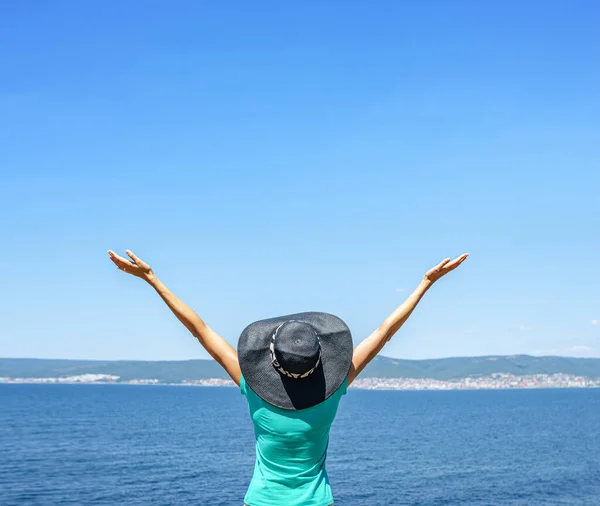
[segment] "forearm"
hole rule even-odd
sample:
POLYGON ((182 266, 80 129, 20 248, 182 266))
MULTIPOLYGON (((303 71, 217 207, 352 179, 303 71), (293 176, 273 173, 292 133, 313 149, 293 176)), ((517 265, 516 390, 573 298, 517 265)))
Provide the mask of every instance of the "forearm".
POLYGON ((131 261, 119 256, 113 250, 108 250, 109 257, 118 268, 123 271, 147 282, 152 286, 175 315, 181 322, 198 340, 205 349, 227 372, 238 386, 240 383, 241 373, 236 350, 222 337, 213 330, 188 306, 176 296, 158 279, 149 265, 140 259, 129 250, 125 251, 131 261))
POLYGON ((379 329, 384 339, 384 343, 390 340, 410 316, 420 301, 431 286, 433 282, 423 279, 416 289, 412 293, 402 304, 385 319, 379 329))
POLYGON ((155 290, 173 313, 190 332, 196 336, 201 332, 205 324, 201 318, 188 306, 183 302, 160 281, 156 276, 153 276, 147 281, 155 290))
POLYGON ((430 286, 431 282, 423 280, 411 295, 392 313, 383 322, 374 332, 360 343, 355 349, 353 353, 352 365, 349 374, 349 385, 372 359, 376 357, 385 345, 404 323, 408 318, 430 286))
POLYGON ((224 349, 231 354, 231 356, 237 360, 237 355, 235 351, 222 337, 217 334, 200 318, 198 314, 182 301, 172 292, 153 274, 147 281, 156 291, 173 313, 186 328, 193 334, 212 357, 221 363, 224 349))
POLYGON ((395 311, 390 314, 376 330, 356 347, 353 354, 352 363, 349 373, 349 383, 351 383, 362 370, 381 350, 407 320, 432 284, 457 267, 468 257, 468 254, 464 254, 453 261, 448 258, 444 260, 436 266, 427 271, 422 281, 415 290, 395 311))

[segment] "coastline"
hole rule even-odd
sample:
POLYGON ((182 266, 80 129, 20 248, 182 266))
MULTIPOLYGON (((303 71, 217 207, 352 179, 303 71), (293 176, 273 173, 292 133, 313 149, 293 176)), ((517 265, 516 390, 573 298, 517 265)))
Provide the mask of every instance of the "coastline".
MULTIPOLYGON (((584 377, 564 374, 542 375, 529 375, 519 376, 503 373, 496 373, 489 376, 471 377, 448 380, 436 380, 429 378, 357 378, 348 389, 363 390, 404 391, 436 391, 542 389, 589 388, 600 388, 600 378, 595 379, 584 377)), ((36 378, 22 378, 0 377, 0 384, 80 384, 154 386, 212 387, 237 387, 232 380, 213 378, 198 380, 186 380, 178 382, 166 382, 155 379, 141 379, 123 380, 118 376, 98 374, 86 374, 77 376, 36 378)))

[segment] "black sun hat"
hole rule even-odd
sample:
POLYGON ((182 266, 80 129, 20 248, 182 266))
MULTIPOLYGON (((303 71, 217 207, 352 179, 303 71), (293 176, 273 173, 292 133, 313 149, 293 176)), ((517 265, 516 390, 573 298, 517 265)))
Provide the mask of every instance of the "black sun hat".
POLYGON ((248 386, 260 397, 267 402, 277 407, 288 410, 298 410, 314 406, 325 400, 339 388, 348 374, 352 360, 353 346, 351 334, 347 325, 339 318, 328 313, 306 312, 257 321, 244 328, 238 342, 238 355, 241 371, 248 386))

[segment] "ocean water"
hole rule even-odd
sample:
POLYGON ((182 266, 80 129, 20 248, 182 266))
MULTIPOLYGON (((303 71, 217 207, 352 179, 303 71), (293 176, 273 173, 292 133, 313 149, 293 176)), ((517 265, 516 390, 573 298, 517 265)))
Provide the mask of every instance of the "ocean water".
MULTIPOLYGON (((332 431, 328 457, 328 470, 337 506, 418 505, 422 506, 545 505, 600 506, 600 390, 463 391, 443 392, 350 391, 343 399, 332 431)), ((0 505, 125 505, 129 506, 172 505, 241 505, 254 467, 253 433, 244 397, 235 388, 154 386, 94 385, 0 385, 0 505)))

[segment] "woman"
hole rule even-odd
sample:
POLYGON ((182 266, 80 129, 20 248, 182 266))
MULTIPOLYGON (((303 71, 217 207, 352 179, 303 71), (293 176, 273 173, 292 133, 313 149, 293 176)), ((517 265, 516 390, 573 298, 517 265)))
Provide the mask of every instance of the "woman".
POLYGON ((146 281, 154 288, 172 311, 210 354, 227 372, 247 399, 256 437, 256 460, 254 473, 245 500, 245 506, 329 506, 334 502, 325 466, 330 427, 335 417, 340 399, 349 385, 406 321, 418 303, 432 284, 457 267, 468 257, 466 253, 455 260, 446 259, 427 272, 415 291, 368 337, 353 350, 351 334, 344 322, 335 316, 324 313, 301 313, 255 322, 243 330, 238 342, 238 352, 213 330, 192 310, 174 295, 156 276, 150 267, 130 251, 126 252, 131 261, 108 250, 109 256, 119 269, 146 281))

